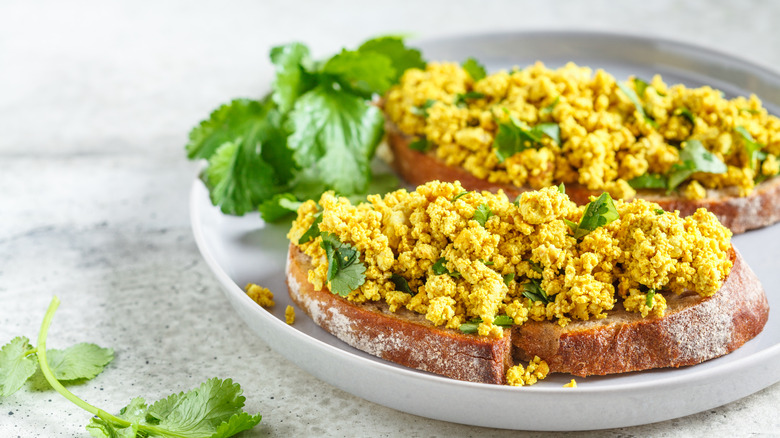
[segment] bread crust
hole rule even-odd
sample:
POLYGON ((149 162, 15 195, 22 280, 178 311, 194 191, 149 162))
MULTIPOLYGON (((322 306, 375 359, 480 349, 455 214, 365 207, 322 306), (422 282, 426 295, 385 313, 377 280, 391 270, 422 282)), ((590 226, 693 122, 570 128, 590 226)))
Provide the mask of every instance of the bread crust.
MULTIPOLYGON (((770 225, 780 220, 780 177, 775 176, 756 186, 752 194, 746 197, 740 197, 735 189, 707 190, 711 197, 699 200, 689 200, 676 196, 667 196, 655 191, 639 190, 636 197, 658 203, 664 209, 670 211, 678 210, 683 217, 693 214, 698 208, 705 208, 717 216, 721 223, 735 234, 770 225)), ((496 192, 501 188, 511 199, 525 191, 534 190, 530 187, 521 187, 505 184, 491 183, 475 176, 463 168, 448 166, 431 153, 423 153, 409 148, 410 137, 401 132, 394 124, 388 121, 386 125, 387 139, 393 155, 390 164, 403 179, 415 186, 434 180, 447 181, 459 181, 463 187, 469 190, 485 190, 496 192)), ((589 190, 579 184, 566 184, 566 192, 570 199, 579 205, 587 204, 592 196, 598 196, 602 192, 589 190)))
POLYGON ((406 366, 461 380, 484 383, 505 384, 506 371, 511 364, 511 330, 506 328, 502 339, 469 335, 453 330, 438 328, 422 316, 403 308, 394 313, 389 311, 387 304, 373 302, 356 305, 333 293, 327 288, 317 291, 308 280, 308 271, 312 268, 309 258, 296 247, 293 243, 289 247, 286 272, 290 297, 315 323, 347 344, 378 357, 406 366))

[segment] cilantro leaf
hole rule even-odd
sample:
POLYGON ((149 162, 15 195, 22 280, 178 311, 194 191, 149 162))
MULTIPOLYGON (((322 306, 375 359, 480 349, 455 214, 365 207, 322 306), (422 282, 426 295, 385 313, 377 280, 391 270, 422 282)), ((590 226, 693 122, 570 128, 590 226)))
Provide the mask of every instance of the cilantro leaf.
POLYGON ((690 177, 693 173, 700 172, 719 174, 727 172, 727 166, 716 156, 704 148, 701 142, 697 140, 687 140, 680 152, 680 162, 674 165, 668 177, 668 182, 667 186, 669 190, 673 190, 681 183, 690 177))
POLYGON ((390 58, 379 53, 371 51, 351 51, 344 49, 340 53, 329 59, 322 68, 321 72, 327 75, 332 75, 339 83, 350 91, 369 99, 373 94, 382 94, 388 90, 398 76, 390 58))
POLYGON ((246 131, 257 119, 265 117, 268 110, 265 104, 259 101, 246 99, 236 99, 227 104, 222 105, 211 113, 208 119, 201 121, 199 125, 192 129, 189 135, 189 141, 186 146, 187 155, 189 159, 210 158, 219 147, 226 142, 235 140, 236 136, 246 131))
POLYGON ((544 136, 550 137, 556 144, 560 144, 560 129, 558 125, 554 123, 542 123, 532 128, 528 128, 526 124, 520 121, 511 115, 509 122, 505 122, 499 123, 498 131, 494 139, 493 148, 501 163, 513 155, 529 148, 537 148, 542 145, 541 141, 544 136))
POLYGON ((37 362, 34 357, 30 357, 30 352, 33 348, 29 343, 29 339, 25 337, 16 337, 6 344, 0 350, 0 397, 6 397, 14 393, 21 388, 24 383, 34 374, 37 368, 37 362))
POLYGON ((667 186, 667 178, 659 174, 647 173, 631 179, 627 182, 632 188, 637 189, 665 189, 667 186))
POLYGON ((341 242, 336 235, 329 233, 322 233, 321 247, 325 250, 328 263, 327 279, 330 283, 331 292, 340 296, 344 297, 360 287, 365 281, 365 265, 359 260, 360 252, 350 245, 341 242))
POLYGON ((51 349, 47 350, 48 360, 48 364, 56 379, 65 381, 83 379, 91 379, 100 374, 103 370, 114 358, 114 351, 110 348, 103 348, 91 343, 79 343, 63 350, 51 349))
POLYGON ((551 115, 560 100, 560 96, 557 96, 553 101, 553 102, 539 110, 540 117, 541 116, 551 115))
MULTIPOLYGON (((484 321, 480 318, 475 318, 465 323, 462 323, 459 327, 462 333, 469 334, 477 333, 479 325, 484 321)), ((498 326, 505 327, 511 327, 514 323, 513 319, 507 315, 496 315, 493 320, 493 324, 498 326)))
POLYGON ((503 280, 505 284, 505 285, 509 286, 509 283, 514 280, 515 276, 515 274, 513 273, 509 273, 504 275, 503 276, 503 280))
POLYGON ((287 182, 295 170, 295 164, 286 145, 286 134, 281 127, 283 117, 278 111, 274 103, 269 97, 260 102, 243 100, 236 100, 214 112, 210 118, 193 131, 200 134, 191 137, 202 138, 197 145, 191 142, 189 146, 195 145, 200 147, 198 156, 204 157, 205 151, 213 145, 217 145, 208 155, 209 164, 200 177, 209 189, 212 203, 219 206, 224 213, 240 215, 255 210, 258 204, 286 189, 287 182))
POLYGON ((392 80, 393 83, 397 82, 402 74, 408 69, 413 68, 424 69, 426 65, 419 50, 406 47, 401 37, 385 36, 369 40, 362 44, 358 49, 358 53, 367 53, 374 52, 383 55, 389 59, 396 73, 392 80))
POLYGON ((456 94, 455 98, 453 103, 457 106, 466 106, 469 100, 481 99, 485 97, 485 94, 480 92, 471 91, 469 92, 456 94))
POLYGON ((293 155, 298 165, 308 171, 308 175, 321 184, 320 191, 329 189, 348 194, 363 192, 367 189, 371 173, 370 160, 383 134, 383 116, 378 108, 367 103, 361 98, 337 91, 331 87, 320 85, 297 100, 289 117, 294 131, 288 139, 288 146, 294 151, 293 155))
POLYGON ((475 210, 473 218, 476 221, 484 228, 487 221, 490 217, 495 216, 488 205, 482 202, 475 210))
POLYGON ((276 69, 276 75, 272 87, 273 91, 272 98, 282 112, 288 112, 292 107, 296 99, 312 88, 316 83, 316 79, 310 71, 313 66, 308 47, 300 43, 292 43, 274 47, 270 51, 270 58, 276 69))
POLYGON ((474 82, 476 82, 484 78, 487 74, 484 66, 480 63, 473 57, 469 57, 467 60, 462 63, 462 68, 470 75, 474 82))
POLYGON ((283 193, 272 196, 272 198, 262 202, 258 207, 258 209, 263 219, 267 222, 274 222, 294 214, 302 203, 291 193, 283 193))
POLYGON ((764 146, 764 145, 757 143, 749 132, 742 126, 737 126, 734 131, 742 138, 746 153, 752 169, 756 169, 759 161, 761 160, 760 155, 761 150, 764 146))
POLYGON ((453 203, 458 199, 466 195, 471 192, 463 190, 465 191, 462 191, 453 197, 450 202, 453 203))
POLYGON ((394 283, 396 290, 412 295, 416 295, 410 288, 406 279, 402 276, 394 272, 390 278, 390 280, 394 283))
POLYGON ((644 98, 646 89, 649 85, 646 81, 640 78, 634 76, 633 80, 635 89, 638 96, 644 98))
POLYGON ((447 261, 444 257, 440 257, 432 266, 432 270, 435 275, 442 275, 447 274, 454 278, 458 278, 462 276, 458 271, 449 271, 446 266, 447 261))
POLYGON ((691 123, 695 123, 695 117, 693 113, 687 108, 683 107, 679 108, 677 108, 674 112, 675 115, 679 115, 687 120, 691 123))
POLYGON ((580 239, 595 229, 607 225, 620 217, 612 199, 608 193, 604 192, 596 199, 587 204, 579 224, 575 224, 567 220, 566 223, 571 228, 576 239, 580 239))
POLYGON ((428 109, 434 105, 438 101, 431 99, 427 99, 423 105, 417 106, 413 106, 410 110, 410 112, 418 116, 426 118, 428 117, 428 109))
POLYGON ((322 212, 318 212, 314 214, 315 220, 311 225, 304 233, 301 237, 298 242, 299 245, 306 243, 315 238, 320 236, 321 232, 319 226, 322 221, 322 212))
POLYGON ((202 383, 199 387, 184 393, 174 394, 147 407, 142 397, 133 399, 130 404, 122 409, 116 418, 130 423, 127 427, 102 418, 93 418, 87 428, 94 437, 144 437, 148 436, 200 438, 218 438, 227 437, 252 428, 260 422, 261 415, 251 415, 242 411, 245 399, 239 385, 233 383, 231 379, 223 380, 214 378, 202 383))
POLYGON ((646 297, 646 303, 645 303, 647 307, 652 308, 653 306, 653 299, 656 292, 654 289, 651 289, 647 292, 646 297))
POLYGON ((621 82, 617 82, 618 87, 629 99, 632 102, 636 109, 644 120, 645 121, 654 127, 658 127, 657 123, 652 118, 647 115, 643 106, 636 92, 621 82))
POLYGON ((549 303, 554 302, 554 298, 549 297, 546 293, 541 287, 540 280, 536 279, 532 279, 528 282, 523 284, 524 292, 521 294, 533 301, 540 301, 546 304, 549 303))
POLYGON ((421 138, 413 141, 408 145, 409 149, 415 150, 421 152, 426 152, 430 149, 431 145, 427 138, 421 138))

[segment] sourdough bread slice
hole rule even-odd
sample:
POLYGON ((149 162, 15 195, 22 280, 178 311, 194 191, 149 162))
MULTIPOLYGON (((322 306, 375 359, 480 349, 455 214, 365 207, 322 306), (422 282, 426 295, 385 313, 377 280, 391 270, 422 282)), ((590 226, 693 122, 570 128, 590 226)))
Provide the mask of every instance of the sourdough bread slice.
MULTIPOLYGON (((780 220, 780 177, 776 176, 757 185, 752 194, 746 197, 740 197, 736 188, 716 190, 708 189, 708 197, 700 200, 689 200, 676 196, 667 196, 662 191, 639 190, 636 197, 657 203, 664 209, 670 211, 678 210, 683 217, 693 214, 698 208, 705 208, 717 216, 720 222, 736 234, 770 225, 780 220)), ((431 153, 424 153, 408 148, 411 138, 399 130, 390 122, 386 122, 386 129, 388 141, 392 154, 390 164, 406 182, 415 186, 434 180, 450 182, 459 181, 467 190, 485 190, 496 192, 500 189, 504 191, 510 199, 525 191, 534 190, 530 187, 521 187, 505 184, 492 183, 475 176, 463 168, 447 166, 444 162, 431 153)), ((588 204, 590 196, 598 196, 602 192, 589 190, 581 185, 566 184, 566 193, 572 201, 580 205, 588 204)))
POLYGON ((530 322, 504 330, 504 338, 498 339, 464 334, 457 330, 437 328, 419 314, 401 308, 393 314, 384 303, 354 304, 324 288, 317 292, 308 281, 308 272, 312 267, 310 259, 291 243, 287 260, 287 282, 291 299, 321 327, 346 343, 365 352, 399 364, 461 380, 498 384, 505 383, 506 370, 517 360, 526 362, 537 355, 548 363, 551 372, 563 372, 581 376, 610 374, 664 367, 676 367, 695 364, 729 353, 760 333, 767 321, 769 308, 764 291, 755 275, 736 251, 732 251, 733 266, 721 289, 711 297, 703 298, 694 293, 667 297, 668 308, 663 318, 643 318, 638 314, 619 309, 611 311, 606 319, 570 322, 565 328, 554 322, 530 322))

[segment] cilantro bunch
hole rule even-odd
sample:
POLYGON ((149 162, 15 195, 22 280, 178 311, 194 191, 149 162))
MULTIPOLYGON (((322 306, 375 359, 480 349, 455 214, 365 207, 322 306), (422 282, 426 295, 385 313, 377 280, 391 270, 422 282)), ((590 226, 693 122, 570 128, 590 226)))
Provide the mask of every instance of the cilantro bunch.
POLYGON ((210 379, 191 391, 173 394, 148 406, 142 398, 135 398, 117 414, 113 415, 86 402, 69 391, 64 384, 87 380, 96 377, 113 358, 113 350, 83 343, 64 350, 46 349, 48 330, 60 300, 54 297, 43 319, 36 346, 31 346, 27 338, 17 337, 0 349, 0 400, 14 393, 39 370, 46 382, 65 398, 94 415, 86 429, 93 436, 99 438, 143 438, 152 437, 225 438, 255 427, 261 420, 260 414, 250 415, 242 410, 245 401, 240 386, 230 380, 210 379))
POLYGON ((389 90, 407 68, 424 68, 425 64, 418 50, 407 48, 400 37, 381 37, 367 41, 354 50, 343 50, 325 61, 313 61, 307 46, 297 43, 274 47, 269 54, 276 71, 271 92, 260 100, 238 99, 221 106, 191 131, 186 148, 188 159, 207 159, 208 165, 200 176, 209 189, 211 201, 227 214, 241 215, 258 209, 266 221, 277 220, 296 210, 300 201, 316 198, 325 190, 333 190, 342 196, 365 195, 371 182, 370 162, 384 133, 382 113, 371 99, 389 90))

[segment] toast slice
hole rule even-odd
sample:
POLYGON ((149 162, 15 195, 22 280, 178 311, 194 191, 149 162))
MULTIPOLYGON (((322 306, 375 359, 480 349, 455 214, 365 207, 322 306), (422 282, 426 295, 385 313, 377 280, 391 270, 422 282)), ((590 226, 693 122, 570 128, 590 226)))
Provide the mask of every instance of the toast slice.
MULTIPOLYGON (((704 208, 716 215, 720 222, 735 234, 766 226, 780 221, 780 177, 775 176, 757 185, 750 196, 740 197, 736 189, 708 190, 708 197, 700 200, 689 200, 676 196, 666 196, 663 191, 641 190, 637 191, 637 197, 656 203, 666 211, 679 211, 681 217, 691 215, 699 208, 704 208)), ((447 181, 459 181, 465 189, 496 192, 501 189, 511 198, 522 192, 534 190, 530 187, 519 187, 511 185, 492 183, 479 178, 462 168, 448 166, 432 153, 424 153, 408 148, 411 138, 399 130, 395 125, 388 121, 386 125, 387 138, 392 154, 390 164, 401 177, 408 183, 415 186, 434 180, 447 181)), ((579 205, 587 204, 592 196, 599 196, 602 191, 593 191, 576 184, 566 184, 566 192, 571 200, 579 205)))
POLYGON ((731 352, 761 332, 768 318, 769 306, 763 289, 755 275, 735 249, 731 253, 733 266, 719 291, 705 299, 694 293, 667 297, 668 306, 664 318, 648 318, 616 308, 604 319, 571 322, 564 328, 554 322, 530 322, 504 330, 502 339, 463 334, 459 331, 436 327, 422 316, 404 309, 392 314, 384 303, 355 304, 330 292, 326 287, 318 291, 308 282, 308 272, 312 267, 309 258, 292 243, 289 248, 286 268, 288 288, 292 300, 322 328, 353 347, 395 363, 461 380, 484 383, 501 384, 506 383, 506 370, 517 360, 527 361, 537 355, 547 362, 552 372, 563 372, 581 376, 610 374, 666 367, 676 367, 696 364, 731 352))

